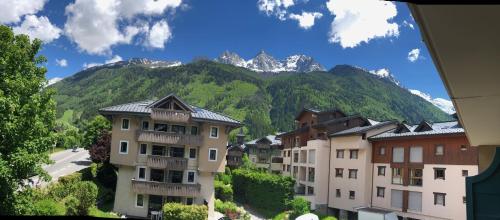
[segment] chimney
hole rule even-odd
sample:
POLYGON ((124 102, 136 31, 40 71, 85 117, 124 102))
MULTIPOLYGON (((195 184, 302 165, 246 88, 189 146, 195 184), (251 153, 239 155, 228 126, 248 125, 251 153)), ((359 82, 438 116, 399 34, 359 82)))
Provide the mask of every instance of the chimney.
POLYGON ((243 145, 245 137, 245 134, 243 133, 243 129, 241 126, 239 134, 235 135, 237 136, 237 143, 239 146, 243 145))

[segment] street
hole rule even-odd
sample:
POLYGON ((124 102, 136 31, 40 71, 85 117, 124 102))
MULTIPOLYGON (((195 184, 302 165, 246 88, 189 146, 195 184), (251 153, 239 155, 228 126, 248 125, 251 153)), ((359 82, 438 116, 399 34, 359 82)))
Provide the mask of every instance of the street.
MULTIPOLYGON (((44 170, 52 177, 52 182, 57 180, 59 177, 67 175, 78 171, 83 169, 87 167, 91 164, 90 157, 88 151, 82 148, 78 148, 76 152, 74 152, 70 149, 54 153, 54 154, 50 155, 51 160, 53 160, 54 164, 47 165, 43 166, 44 170)), ((31 178, 35 186, 44 186, 48 183, 44 182, 38 182, 38 176, 36 176, 31 178)))

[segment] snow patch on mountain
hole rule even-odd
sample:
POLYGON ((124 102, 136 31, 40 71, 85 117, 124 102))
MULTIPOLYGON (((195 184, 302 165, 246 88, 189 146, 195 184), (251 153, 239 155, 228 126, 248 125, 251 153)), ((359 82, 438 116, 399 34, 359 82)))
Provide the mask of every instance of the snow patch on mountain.
POLYGON ((394 75, 390 73, 388 69, 384 68, 377 70, 373 70, 367 71, 370 73, 379 77, 379 78, 383 78, 387 79, 392 82, 399 86, 401 86, 401 83, 396 79, 394 75))
POLYGON ((47 86, 49 86, 62 80, 64 78, 59 77, 56 77, 49 79, 46 85, 47 86))
POLYGON ((421 97, 427 101, 431 103, 445 112, 449 114, 451 114, 455 113, 455 109, 451 101, 441 98, 432 98, 429 94, 422 92, 418 90, 413 89, 409 89, 409 91, 413 94, 421 97))

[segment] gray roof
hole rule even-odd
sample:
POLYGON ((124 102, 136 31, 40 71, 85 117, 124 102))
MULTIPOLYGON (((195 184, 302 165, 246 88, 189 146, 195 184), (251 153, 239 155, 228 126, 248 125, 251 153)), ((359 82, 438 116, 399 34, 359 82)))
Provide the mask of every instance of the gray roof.
POLYGON ((268 135, 266 136, 261 138, 255 139, 251 141, 245 143, 245 145, 255 145, 257 141, 258 141, 265 138, 266 139, 270 141, 271 143, 271 145, 281 145, 281 140, 277 139, 276 140, 276 135, 268 135))
POLYGON ((457 121, 452 121, 448 122, 438 122, 431 124, 432 130, 419 132, 414 131, 418 126, 418 124, 409 126, 410 125, 405 125, 411 132, 394 133, 396 128, 372 137, 370 139, 374 140, 378 139, 395 138, 399 137, 420 136, 436 135, 451 134, 457 134, 464 133, 464 129, 461 127, 457 121))
MULTIPOLYGON (((152 109, 148 106, 154 102, 152 99, 147 101, 143 101, 124 104, 107 107, 100 109, 99 112, 103 114, 146 114, 150 114, 152 109)), ((190 107, 195 111, 190 114, 194 120, 204 120, 222 122, 233 124, 241 125, 240 122, 222 114, 213 112, 199 107, 192 106, 190 107)))
POLYGON ((361 126, 355 127, 338 132, 328 135, 334 137, 336 136, 340 136, 356 134, 361 134, 370 130, 385 126, 386 125, 395 124, 398 122, 394 121, 386 121, 382 122, 377 122, 376 124, 365 126, 361 126))

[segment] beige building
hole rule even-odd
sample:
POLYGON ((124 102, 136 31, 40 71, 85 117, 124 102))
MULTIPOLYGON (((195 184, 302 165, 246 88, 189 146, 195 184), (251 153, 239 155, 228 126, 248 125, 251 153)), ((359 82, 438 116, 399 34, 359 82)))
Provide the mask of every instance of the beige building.
POLYGON ((247 142, 243 145, 244 149, 247 153, 250 160, 257 168, 265 170, 273 173, 280 174, 282 170, 282 166, 283 160, 282 153, 281 148, 282 150, 281 140, 277 139, 275 135, 267 135, 267 136, 260 138, 247 142))
POLYGON ((113 211, 129 216, 144 217, 150 216, 151 211, 159 211, 165 202, 178 202, 186 204, 204 204, 208 206, 209 217, 213 217, 214 209, 214 192, 213 181, 215 173, 224 171, 228 141, 228 133, 233 129, 242 125, 239 122, 223 115, 189 105, 174 95, 169 95, 159 100, 130 103, 100 109, 100 113, 112 121, 112 137, 110 162, 119 168, 113 211))
POLYGON ((346 217, 349 212, 355 212, 357 208, 366 207, 370 207, 372 186, 372 161, 371 163, 372 149, 371 144, 368 140, 369 137, 385 132, 396 127, 396 121, 376 122, 370 120, 370 125, 351 128, 346 130, 329 135, 331 151, 330 158, 330 168, 328 198, 328 207, 333 208, 338 216, 346 217))

